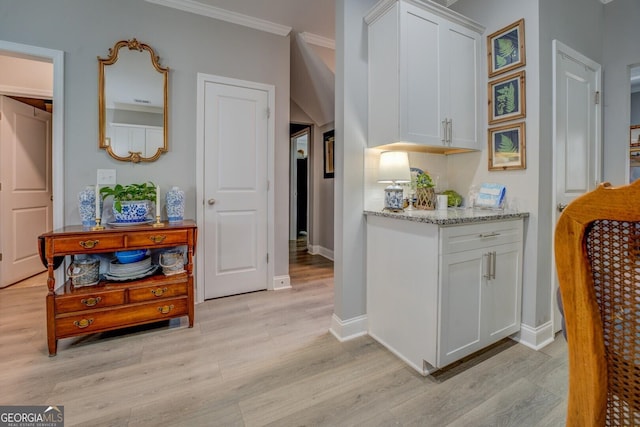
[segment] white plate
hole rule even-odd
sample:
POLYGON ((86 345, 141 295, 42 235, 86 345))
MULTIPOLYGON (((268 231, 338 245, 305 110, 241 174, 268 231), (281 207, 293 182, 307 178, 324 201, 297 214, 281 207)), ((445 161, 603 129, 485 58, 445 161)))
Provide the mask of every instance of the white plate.
POLYGON ((114 275, 106 273, 104 275, 105 279, 115 281, 123 281, 141 278, 148 276, 152 274, 157 270, 158 266, 153 264, 148 270, 142 271, 138 273, 125 275, 114 275))
POLYGON ((123 227, 139 225, 146 225, 151 223, 155 220, 151 219, 150 219, 140 222, 120 222, 114 221, 106 223, 110 226, 117 227, 123 227))

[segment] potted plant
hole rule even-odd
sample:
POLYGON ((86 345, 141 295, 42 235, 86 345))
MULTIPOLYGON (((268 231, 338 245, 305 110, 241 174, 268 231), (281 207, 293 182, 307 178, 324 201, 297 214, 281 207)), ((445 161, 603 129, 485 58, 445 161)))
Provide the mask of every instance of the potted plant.
POLYGON ((435 189, 434 190, 435 185, 431 177, 427 173, 423 172, 416 176, 415 184, 417 197, 416 206, 419 209, 431 210, 435 209, 436 200, 435 189))
POLYGON ((147 215, 149 211, 149 201, 156 202, 156 185, 151 182, 144 182, 146 183, 124 185, 118 184, 112 187, 108 186, 100 188, 100 194, 103 200, 111 196, 113 197, 113 211, 116 222, 126 223, 135 222, 143 222, 147 220, 147 215))

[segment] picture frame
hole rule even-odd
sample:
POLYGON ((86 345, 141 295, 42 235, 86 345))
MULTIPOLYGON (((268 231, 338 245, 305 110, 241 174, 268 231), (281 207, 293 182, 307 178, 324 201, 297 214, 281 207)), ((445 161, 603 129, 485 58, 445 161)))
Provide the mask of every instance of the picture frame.
MULTIPOLYGON (((629 156, 630 162, 630 167, 635 168, 640 167, 640 125, 631 125, 630 128, 629 156)), ((637 171, 633 168, 631 172, 636 172, 635 174, 637 175, 637 171)))
POLYGON ((521 19, 487 36, 488 74, 490 78, 522 66, 526 65, 525 37, 524 26, 524 19, 521 19))
POLYGON ((489 124, 494 124, 526 117, 526 87, 525 70, 508 75, 488 83, 488 120, 489 124))
POLYGON ((526 169, 526 153, 525 122, 519 122, 514 124, 510 124, 488 129, 488 171, 498 171, 522 169, 526 169))
POLYGON ((325 179, 334 178, 335 143, 334 130, 331 130, 323 133, 323 150, 324 177, 325 179))

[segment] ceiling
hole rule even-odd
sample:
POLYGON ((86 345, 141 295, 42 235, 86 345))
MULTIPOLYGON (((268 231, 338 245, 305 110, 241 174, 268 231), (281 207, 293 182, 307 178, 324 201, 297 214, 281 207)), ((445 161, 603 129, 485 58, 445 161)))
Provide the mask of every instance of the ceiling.
POLYGON ((335 0, 197 0, 201 4, 210 6, 268 21, 274 23, 290 27, 296 32, 301 33, 305 32, 314 34, 328 39, 335 40, 335 0))

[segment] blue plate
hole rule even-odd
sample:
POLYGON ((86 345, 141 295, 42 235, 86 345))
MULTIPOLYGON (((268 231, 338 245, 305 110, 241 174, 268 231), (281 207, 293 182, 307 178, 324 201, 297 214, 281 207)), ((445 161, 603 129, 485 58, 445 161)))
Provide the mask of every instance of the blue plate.
POLYGON ((146 254, 146 250, 130 250, 128 251, 119 251, 114 253, 116 257, 121 264, 125 264, 130 263, 137 262, 145 258, 146 254))

